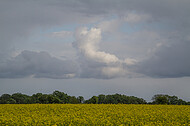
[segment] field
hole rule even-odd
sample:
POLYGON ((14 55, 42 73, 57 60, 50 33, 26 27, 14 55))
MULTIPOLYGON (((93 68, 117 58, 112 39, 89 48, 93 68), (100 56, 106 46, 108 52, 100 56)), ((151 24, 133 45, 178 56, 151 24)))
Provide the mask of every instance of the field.
POLYGON ((19 104, 12 105, 10 104, 4 105, 0 104, 0 125, 21 125, 29 125, 33 126, 37 125, 53 125, 57 126, 66 125, 109 125, 109 126, 114 125, 157 125, 174 125, 172 126, 181 125, 190 125, 190 106, 176 105, 134 105, 116 104, 118 105, 110 104, 69 104, 29 104, 27 105, 23 104, 17 105, 19 104))

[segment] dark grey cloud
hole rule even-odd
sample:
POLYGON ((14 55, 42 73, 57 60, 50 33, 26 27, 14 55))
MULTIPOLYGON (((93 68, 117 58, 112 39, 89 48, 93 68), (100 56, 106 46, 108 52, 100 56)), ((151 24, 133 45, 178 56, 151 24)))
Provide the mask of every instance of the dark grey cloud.
POLYGON ((169 78, 181 77, 190 76, 190 50, 189 52, 190 46, 190 41, 181 41, 177 43, 174 43, 169 46, 160 47, 151 57, 141 62, 137 65, 135 66, 136 72, 144 74, 148 76, 154 77, 169 78))
POLYGON ((58 59, 49 55, 47 52, 40 52, 26 51, 26 50, 22 52, 19 55, 0 64, 0 78, 21 78, 31 76, 38 78, 49 78, 60 79, 71 78, 75 77, 75 76, 77 69, 76 63, 72 61, 66 60, 66 61, 58 59))
MULTIPOLYGON (((147 13, 151 15, 155 20, 162 21, 164 20, 174 24, 179 27, 188 28, 184 25, 190 24, 190 14, 188 13, 190 10, 189 6, 190 2, 189 0, 161 0, 157 1, 147 0, 138 1, 124 0, 126 1, 120 0, 116 0, 118 1, 113 0, 89 1, 81 0, 61 1, 57 0, 51 1, 48 0, 44 1, 35 1, 33 0, 29 1, 19 0, 15 1, 11 1, 3 0, 0 5, 1 10, 0 13, 1 18, 0 21, 1 31, 5 35, 11 35, 23 36, 27 33, 29 33, 36 28, 43 27, 48 27, 52 26, 65 24, 70 23, 88 23, 94 20, 94 17, 99 17, 108 15, 113 14, 121 16, 125 15, 128 11, 134 11, 137 13, 147 13)), ((7 36, 1 36, 1 40, 3 38, 7 39, 7 36)))

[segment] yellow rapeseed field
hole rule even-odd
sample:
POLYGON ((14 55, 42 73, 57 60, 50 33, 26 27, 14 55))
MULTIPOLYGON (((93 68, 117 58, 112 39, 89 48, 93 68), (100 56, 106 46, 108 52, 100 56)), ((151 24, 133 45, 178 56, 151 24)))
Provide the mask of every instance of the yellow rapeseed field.
POLYGON ((9 104, 5 105, 1 104, 0 107, 0 126, 8 125, 12 126, 16 125, 21 126, 27 125, 34 126, 44 126, 49 125, 53 126, 72 125, 90 125, 88 126, 98 125, 96 126, 103 125, 114 126, 121 125, 119 126, 126 125, 139 125, 137 126, 146 125, 150 126, 154 125, 163 126, 161 125, 167 126, 188 125, 190 126, 190 106, 176 105, 137 105, 115 104, 17 104, 13 105, 9 104))

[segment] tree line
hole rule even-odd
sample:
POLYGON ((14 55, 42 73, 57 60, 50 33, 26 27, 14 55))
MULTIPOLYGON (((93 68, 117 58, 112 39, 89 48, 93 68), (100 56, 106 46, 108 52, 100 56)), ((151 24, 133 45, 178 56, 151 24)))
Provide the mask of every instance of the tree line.
POLYGON ((154 95, 152 98, 152 102, 146 102, 144 99, 133 96, 128 96, 119 94, 107 95, 101 94, 97 96, 94 96, 87 100, 85 100, 83 96, 77 96, 79 97, 71 96, 70 96, 63 92, 57 91, 55 91, 51 94, 46 94, 38 93, 34 94, 31 96, 29 96, 25 94, 19 93, 15 93, 11 95, 9 94, 5 94, 1 95, 0 100, 0 104, 83 104, 81 103, 88 104, 158 104, 185 105, 190 105, 190 103, 178 98, 177 96, 172 96, 160 94, 154 95))

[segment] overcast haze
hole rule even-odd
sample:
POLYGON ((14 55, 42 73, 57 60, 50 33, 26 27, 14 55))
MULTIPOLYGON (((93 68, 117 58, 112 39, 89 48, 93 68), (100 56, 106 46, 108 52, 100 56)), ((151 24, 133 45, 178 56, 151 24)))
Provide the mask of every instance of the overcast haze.
POLYGON ((112 0, 70 0, 66 1, 54 0, 43 0, 39 1, 33 0, 0 0, 0 94, 8 93, 12 94, 18 92, 30 95, 38 92, 45 93, 51 93, 55 90, 62 91, 71 95, 77 96, 82 95, 87 99, 95 95, 116 93, 141 97, 149 101, 154 94, 164 94, 175 95, 185 100, 190 101, 190 41, 190 0, 160 0, 156 1, 148 0, 112 0))

